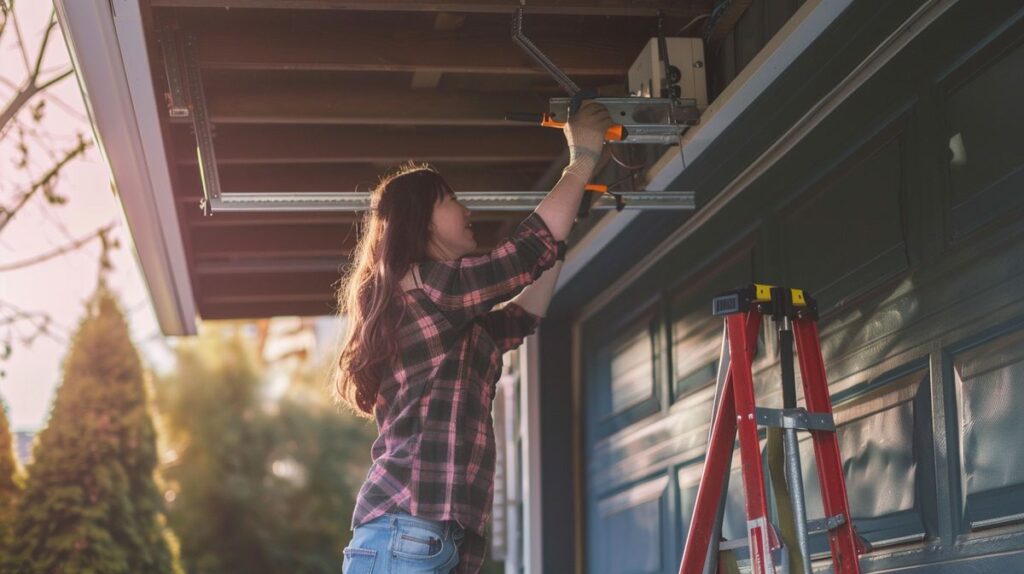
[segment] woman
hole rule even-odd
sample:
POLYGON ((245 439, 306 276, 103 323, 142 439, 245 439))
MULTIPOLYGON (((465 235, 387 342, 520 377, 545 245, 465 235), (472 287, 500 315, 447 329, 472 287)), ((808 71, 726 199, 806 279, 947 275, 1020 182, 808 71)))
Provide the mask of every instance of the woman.
POLYGON ((426 167, 408 167, 382 181, 375 190, 364 233, 357 244, 354 264, 339 290, 339 307, 347 316, 348 330, 337 365, 336 389, 341 400, 377 422, 379 434, 371 449, 372 465, 359 492, 352 521, 353 539, 344 552, 343 574, 479 572, 486 551, 485 528, 491 511, 495 453, 491 405, 504 351, 517 347, 537 326, 547 309, 565 250, 565 240, 573 224, 583 192, 599 158, 605 132, 611 121, 604 106, 589 101, 573 116, 565 129, 571 160, 556 186, 510 237, 484 256, 467 256, 476 246, 469 213, 438 173, 426 167))

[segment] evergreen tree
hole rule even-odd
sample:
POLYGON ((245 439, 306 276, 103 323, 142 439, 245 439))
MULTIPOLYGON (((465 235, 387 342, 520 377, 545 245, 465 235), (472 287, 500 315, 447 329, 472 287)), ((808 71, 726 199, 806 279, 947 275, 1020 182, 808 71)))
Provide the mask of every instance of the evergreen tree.
POLYGON ((0 560, 10 552, 13 538, 12 527, 14 516, 15 505, 23 490, 24 479, 14 456, 14 446, 7 416, 7 405, 0 400, 0 446, 0 560))
POLYGON ((16 545, 2 571, 20 574, 52 573, 171 574, 175 570, 164 527, 163 500, 153 477, 157 462, 155 429, 148 410, 144 373, 138 353, 132 344, 126 320, 112 293, 102 284, 91 300, 63 365, 64 380, 57 393, 47 426, 40 434, 29 470, 28 487, 18 503, 14 534, 16 545))

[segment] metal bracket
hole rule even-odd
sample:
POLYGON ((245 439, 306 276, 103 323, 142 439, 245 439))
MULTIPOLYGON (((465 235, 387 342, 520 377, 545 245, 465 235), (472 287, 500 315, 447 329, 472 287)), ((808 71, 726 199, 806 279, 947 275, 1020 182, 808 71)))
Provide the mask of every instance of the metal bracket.
POLYGON ((515 12, 512 25, 512 41, 523 50, 527 56, 545 70, 570 96, 574 96, 581 91, 580 87, 552 62, 523 32, 523 24, 524 10, 521 5, 515 12))
POLYGON ((809 413, 804 408, 778 409, 755 407, 755 417, 760 426, 789 429, 824 431, 835 432, 835 423, 832 415, 825 413, 809 413))
MULTIPOLYGON (((594 99, 606 107, 614 122, 623 126, 626 135, 622 140, 607 142, 611 144, 653 144, 678 145, 680 136, 691 126, 699 123, 699 112, 696 107, 696 101, 665 98, 620 97, 594 99)), ((567 121, 572 98, 551 98, 549 105, 549 115, 555 120, 561 122, 567 121)))
POLYGON ((179 55, 180 45, 177 27, 164 21, 158 28, 158 42, 161 47, 169 91, 166 95, 169 116, 177 118, 187 118, 190 114, 181 72, 179 55))
POLYGON ((221 190, 213 140, 213 126, 209 118, 195 44, 195 37, 190 33, 185 33, 183 43, 185 69, 190 98, 194 132, 196 139, 198 160, 204 196, 200 206, 206 216, 221 202, 221 190))
MULTIPOLYGON (((626 137, 613 143, 678 145, 680 136, 688 127, 699 123, 700 113, 697 109, 695 100, 683 100, 671 97, 659 98, 625 97, 621 98, 594 98, 607 107, 614 121, 625 128, 626 137)), ((523 32, 523 9, 521 5, 515 12, 512 27, 512 41, 523 50, 527 56, 542 68, 569 94, 570 98, 551 98, 549 105, 549 113, 555 121, 565 122, 582 97, 596 96, 596 92, 588 90, 586 96, 580 87, 551 61, 523 32)))

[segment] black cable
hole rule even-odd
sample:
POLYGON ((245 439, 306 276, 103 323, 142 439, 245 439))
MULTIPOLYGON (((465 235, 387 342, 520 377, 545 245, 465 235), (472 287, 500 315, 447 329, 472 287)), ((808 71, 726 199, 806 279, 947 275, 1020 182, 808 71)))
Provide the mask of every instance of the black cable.
POLYGON ((615 154, 613 146, 609 146, 609 152, 612 159, 620 166, 628 170, 635 171, 643 168, 647 165, 643 164, 637 164, 633 165, 627 164, 620 160, 615 154))

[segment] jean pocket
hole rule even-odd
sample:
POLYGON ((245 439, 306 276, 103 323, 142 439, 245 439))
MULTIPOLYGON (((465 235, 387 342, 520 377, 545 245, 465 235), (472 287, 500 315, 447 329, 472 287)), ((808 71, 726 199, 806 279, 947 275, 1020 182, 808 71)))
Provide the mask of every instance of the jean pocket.
POLYGON ((404 558, 419 559, 432 559, 438 557, 442 552, 444 547, 442 539, 434 532, 428 529, 409 525, 400 525, 397 531, 392 551, 396 555, 404 558))
POLYGON ((376 556, 376 550, 356 547, 346 547, 343 551, 344 556, 343 563, 342 574, 372 574, 374 564, 376 556))

